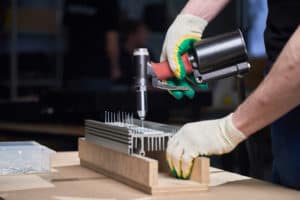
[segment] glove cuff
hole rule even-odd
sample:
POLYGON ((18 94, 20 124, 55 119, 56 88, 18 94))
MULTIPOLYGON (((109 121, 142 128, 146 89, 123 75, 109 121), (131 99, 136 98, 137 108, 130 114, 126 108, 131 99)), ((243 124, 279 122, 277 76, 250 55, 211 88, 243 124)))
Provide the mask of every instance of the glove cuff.
POLYGON ((233 123, 232 116, 233 112, 226 117, 221 120, 221 124, 222 123, 220 127, 221 127, 222 131, 227 142, 233 147, 237 146, 238 144, 247 138, 246 135, 236 128, 236 127, 233 123))
POLYGON ((208 23, 206 20, 200 17, 189 14, 179 14, 176 18, 174 24, 176 24, 181 27, 178 28, 182 28, 184 26, 188 26, 190 30, 195 30, 196 32, 197 33, 201 35, 208 23), (200 31, 202 32, 199 32, 200 31))

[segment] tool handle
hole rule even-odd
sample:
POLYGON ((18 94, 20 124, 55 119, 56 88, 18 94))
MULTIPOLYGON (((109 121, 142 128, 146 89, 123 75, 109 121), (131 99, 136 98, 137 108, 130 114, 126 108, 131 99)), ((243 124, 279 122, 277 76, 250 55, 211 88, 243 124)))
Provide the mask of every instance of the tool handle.
MULTIPOLYGON (((166 61, 159 63, 151 63, 152 68, 156 76, 159 80, 166 80, 175 77, 174 73, 172 71, 168 62, 166 61)), ((188 58, 188 54, 183 54, 181 58, 183 62, 185 69, 186 73, 188 74, 192 73, 193 70, 188 58)))

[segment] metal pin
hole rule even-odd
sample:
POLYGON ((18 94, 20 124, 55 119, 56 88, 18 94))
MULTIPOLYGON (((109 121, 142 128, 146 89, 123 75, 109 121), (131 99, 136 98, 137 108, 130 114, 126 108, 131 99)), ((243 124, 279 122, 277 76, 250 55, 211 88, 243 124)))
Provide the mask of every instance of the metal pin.
POLYGON ((122 111, 121 114, 121 126, 124 127, 124 116, 123 118, 124 115, 122 111))
POLYGON ((106 111, 106 122, 109 123, 109 113, 110 112, 106 111))
POLYGON ((154 147, 153 138, 151 135, 151 151, 153 151, 154 147))
POLYGON ((134 146, 136 149, 138 145, 137 144, 137 137, 134 137, 134 146))
POLYGON ((150 151, 153 151, 153 138, 154 137, 150 136, 150 145, 151 143, 150 147, 150 151))
POLYGON ((161 151, 162 147, 161 149, 161 136, 160 136, 158 141, 159 143, 158 147, 159 145, 159 149, 157 150, 161 151))
POLYGON ((109 117, 109 111, 107 111, 107 123, 110 123, 110 117, 109 119, 110 115, 109 117))
POLYGON ((140 155, 145 156, 144 145, 144 138, 142 135, 140 138, 141 144, 140 155))
POLYGON ((107 113, 107 123, 110 123, 110 118, 108 110, 107 113))
POLYGON ((122 125, 123 120, 122 115, 123 117, 122 113, 124 112, 120 112, 120 121, 122 125))
POLYGON ((106 111, 106 122, 109 123, 109 118, 108 111, 106 111))

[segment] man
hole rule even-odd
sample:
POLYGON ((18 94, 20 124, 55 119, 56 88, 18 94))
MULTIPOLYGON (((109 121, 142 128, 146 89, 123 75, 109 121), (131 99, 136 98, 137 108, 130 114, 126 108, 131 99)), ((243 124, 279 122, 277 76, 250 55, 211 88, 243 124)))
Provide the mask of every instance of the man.
MULTIPOLYGON (((272 126, 273 154, 274 154, 273 171, 274 182, 287 186, 300 189, 300 126, 300 109, 296 108, 300 103, 300 30, 298 26, 300 22, 300 2, 296 0, 268 0, 269 12, 265 34, 266 51, 273 67, 258 88, 231 114, 221 119, 191 123, 185 124, 169 142, 167 150, 167 160, 174 174, 180 178, 189 178, 194 158, 199 155, 225 154, 231 151, 242 141, 260 129, 277 120, 272 126)), ((184 52, 190 47, 192 43, 200 38, 206 26, 223 8, 230 0, 190 0, 171 26, 168 31, 163 48, 161 60, 168 60, 177 79, 166 81, 174 85, 189 85, 180 56, 184 52)), ((185 95, 191 98, 195 95, 191 86, 189 91, 182 92, 178 91, 172 93, 178 100, 185 95)))
POLYGON ((118 2, 116 0, 112 0, 104 3, 100 1, 94 0, 84 1, 86 0, 66 0, 65 5, 64 22, 68 31, 68 52, 66 62, 65 76, 67 80, 76 81, 80 81, 84 83, 88 82, 91 80, 108 79, 114 80, 118 79, 121 75, 119 64, 118 28, 119 24, 118 14, 119 14, 118 2))

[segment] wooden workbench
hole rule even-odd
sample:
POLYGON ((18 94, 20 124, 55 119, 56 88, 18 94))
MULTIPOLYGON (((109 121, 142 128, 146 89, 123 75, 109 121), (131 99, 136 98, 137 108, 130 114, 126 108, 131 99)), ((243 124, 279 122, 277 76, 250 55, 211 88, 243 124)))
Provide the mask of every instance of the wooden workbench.
POLYGON ((189 194, 184 194, 153 196, 148 195, 104 176, 79 166, 78 154, 74 152, 69 153, 58 153, 53 156, 53 169, 51 174, 35 175, 7 176, 0 177, 0 197, 6 200, 45 200, 49 199, 64 200, 103 200, 126 199, 144 200, 157 199, 172 199, 177 200, 182 199, 187 200, 194 199, 217 200, 225 200, 240 199, 247 200, 270 199, 274 200, 289 199, 300 199, 300 191, 292 190, 261 181, 242 176, 217 169, 211 168, 211 186, 209 191, 189 194))

